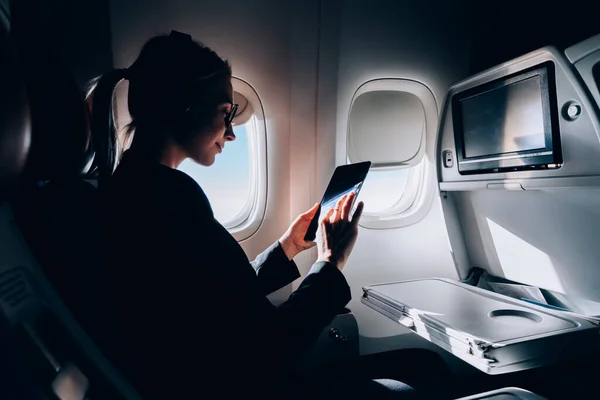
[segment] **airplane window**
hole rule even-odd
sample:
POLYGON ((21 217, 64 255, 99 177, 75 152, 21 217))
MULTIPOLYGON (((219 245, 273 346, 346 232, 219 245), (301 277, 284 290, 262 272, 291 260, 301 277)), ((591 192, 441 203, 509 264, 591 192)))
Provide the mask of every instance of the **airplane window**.
POLYGON ((422 166, 422 162, 415 166, 406 168, 372 168, 367 177, 357 200, 364 201, 365 205, 364 212, 365 216, 394 216, 402 213, 408 210, 414 203, 418 194, 421 178, 422 166))
POLYGON ((358 198, 366 203, 360 226, 372 229, 391 229, 409 225, 421 219, 426 213, 432 197, 430 191, 426 189, 432 177, 425 153, 427 137, 433 138, 437 124, 437 106, 431 90, 423 84, 412 80, 391 78, 371 80, 359 86, 353 97, 349 110, 346 143, 346 158, 349 163, 370 160, 372 165, 358 198))
POLYGON ((226 143, 224 151, 218 155, 214 164, 209 168, 198 165, 189 158, 180 165, 179 169, 192 177, 202 187, 210 201, 214 212, 215 218, 227 228, 232 228, 247 220, 252 210, 255 189, 252 184, 253 180, 252 171, 257 169, 253 167, 254 158, 251 152, 253 137, 256 133, 254 116, 249 121, 239 126, 234 126, 235 141, 226 143))
POLYGON ((388 211, 397 203, 404 193, 408 181, 409 169, 394 169, 390 170, 371 170, 366 179, 359 195, 359 200, 365 202, 364 213, 380 213, 388 211))

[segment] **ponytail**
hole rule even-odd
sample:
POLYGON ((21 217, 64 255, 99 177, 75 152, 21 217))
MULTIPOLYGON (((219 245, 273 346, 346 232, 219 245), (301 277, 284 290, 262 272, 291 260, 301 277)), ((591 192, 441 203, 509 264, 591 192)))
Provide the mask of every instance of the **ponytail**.
POLYGON ((96 170, 98 175, 98 185, 103 187, 105 180, 111 176, 116 166, 117 156, 117 137, 113 110, 115 105, 114 92, 117 85, 123 80, 128 78, 128 71, 125 69, 116 69, 94 79, 88 83, 88 89, 86 95, 86 100, 92 102, 91 124, 92 140, 95 150, 94 165, 92 168, 96 170))

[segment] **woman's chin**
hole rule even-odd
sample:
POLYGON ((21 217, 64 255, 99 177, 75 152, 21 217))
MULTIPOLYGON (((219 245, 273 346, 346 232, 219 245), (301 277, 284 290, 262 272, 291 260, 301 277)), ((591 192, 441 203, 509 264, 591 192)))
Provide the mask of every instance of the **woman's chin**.
POLYGON ((208 167, 214 164, 216 159, 216 155, 210 154, 212 155, 208 155, 197 157, 193 157, 193 160, 198 164, 202 166, 208 167))
POLYGON ((209 155, 203 159, 201 163, 202 165, 207 167, 211 166, 215 163, 216 159, 216 155, 209 155))

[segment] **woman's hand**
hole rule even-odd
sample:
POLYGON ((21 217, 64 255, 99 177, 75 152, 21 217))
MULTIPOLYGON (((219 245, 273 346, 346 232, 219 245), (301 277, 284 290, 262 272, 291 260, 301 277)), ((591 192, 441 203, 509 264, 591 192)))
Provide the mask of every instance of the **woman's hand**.
POLYGON ((292 223, 288 229, 279 240, 280 243, 288 259, 291 260, 299 253, 307 249, 314 247, 317 243, 310 241, 305 241, 304 238, 311 221, 319 207, 319 203, 316 203, 311 209, 297 217, 292 223))
POLYGON ((353 202, 356 194, 352 192, 340 199, 334 208, 330 209, 320 222, 320 226, 317 232, 318 256, 318 261, 325 261, 334 265, 341 271, 346 263, 352 251, 358 235, 358 225, 364 206, 363 202, 359 202, 351 221, 350 216, 353 202))

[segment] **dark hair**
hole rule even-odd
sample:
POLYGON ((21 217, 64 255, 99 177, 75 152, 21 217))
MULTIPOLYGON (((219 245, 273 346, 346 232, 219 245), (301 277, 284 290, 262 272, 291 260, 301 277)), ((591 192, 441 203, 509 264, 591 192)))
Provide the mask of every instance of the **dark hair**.
POLYGON ((185 140, 191 129, 190 122, 193 117, 194 123, 206 123, 210 117, 207 110, 190 110, 192 103, 202 103, 207 86, 215 82, 215 78, 224 74, 231 76, 231 67, 229 63, 217 55, 214 51, 200 43, 192 40, 191 36, 174 31, 169 35, 161 35, 150 39, 143 47, 136 61, 127 69, 116 69, 90 81, 86 91, 86 101, 92 101, 92 129, 100 175, 103 164, 107 170, 103 174, 111 174, 116 164, 116 144, 115 123, 113 115, 115 87, 124 79, 129 80, 128 107, 132 119, 126 130, 127 137, 143 126, 148 128, 146 134, 156 135, 152 139, 158 142, 165 140, 168 135, 172 135, 177 140, 185 140))

